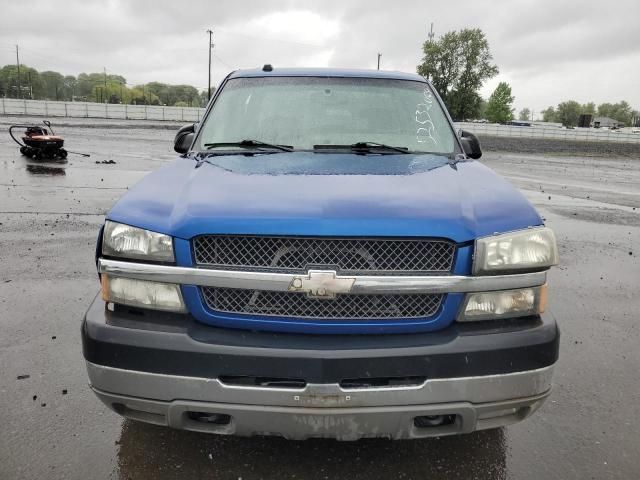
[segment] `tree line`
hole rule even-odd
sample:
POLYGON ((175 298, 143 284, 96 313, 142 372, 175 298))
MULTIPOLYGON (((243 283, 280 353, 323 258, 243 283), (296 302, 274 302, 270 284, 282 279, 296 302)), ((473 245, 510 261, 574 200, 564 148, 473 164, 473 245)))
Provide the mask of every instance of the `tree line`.
POLYGON ((53 71, 39 71, 25 65, 21 65, 19 75, 17 65, 6 65, 0 69, 0 97, 33 99, 37 100, 82 101, 117 104, 160 105, 190 107, 201 107, 207 104, 207 92, 199 92, 195 87, 188 85, 171 85, 159 82, 150 82, 142 85, 128 86, 124 76, 114 74, 100 73, 80 73, 77 77, 53 71))
MULTIPOLYGON (((423 59, 416 71, 431 81, 443 100, 454 120, 466 120, 483 119, 496 123, 507 123, 515 118, 513 104, 515 98, 508 83, 501 81, 487 100, 478 93, 483 83, 499 73, 498 67, 494 64, 489 45, 481 29, 463 29, 446 33, 436 40, 430 39, 423 44, 423 59)), ((104 73, 80 73, 77 77, 53 71, 40 71, 22 64, 19 73, 16 65, 6 65, 0 69, 0 97, 68 101, 86 101, 90 102, 201 107, 207 105, 207 91, 199 92, 195 87, 188 85, 171 85, 159 82, 150 82, 142 85, 128 86, 124 76, 104 73)), ((566 126, 576 126, 581 114, 609 117, 626 125, 633 125, 640 122, 640 113, 624 100, 614 104, 604 103, 597 106, 592 102, 581 104, 573 100, 567 100, 540 112, 543 121, 561 123, 566 126)), ((525 108, 518 113, 518 120, 533 120, 531 109, 525 108)))
POLYGON ((582 114, 600 117, 608 117, 613 119, 628 126, 633 126, 640 116, 638 112, 633 110, 629 103, 623 100, 615 104, 607 103, 602 103, 596 107, 595 103, 591 102, 583 104, 573 100, 569 100, 559 103, 556 107, 550 106, 541 112, 543 121, 561 123, 566 126, 576 126, 580 117, 582 114))
MULTIPOLYGON (((457 121, 483 119, 496 123, 505 123, 515 119, 513 104, 515 98, 508 83, 501 81, 487 100, 482 98, 479 91, 483 83, 499 73, 498 67, 494 64, 489 45, 484 33, 479 29, 463 29, 446 33, 437 39, 429 39, 422 46, 423 56, 422 63, 417 66, 417 72, 430 80, 442 98, 453 119, 457 121)), ((543 121, 561 123, 566 126, 576 126, 581 114, 609 117, 628 126, 640 123, 640 112, 636 111, 625 100, 614 104, 606 103, 597 106, 592 102, 583 104, 570 100, 559 103, 556 107, 551 106, 541 112, 543 121)), ((524 121, 533 121, 531 109, 525 108, 519 112, 518 119, 524 121)))

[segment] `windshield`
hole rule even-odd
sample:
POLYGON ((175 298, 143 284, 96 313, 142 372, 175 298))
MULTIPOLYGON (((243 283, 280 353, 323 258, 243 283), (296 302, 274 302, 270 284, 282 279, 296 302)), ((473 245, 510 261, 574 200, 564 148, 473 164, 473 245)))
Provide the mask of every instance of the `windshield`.
POLYGON ((414 81, 360 78, 282 77, 232 78, 224 86, 203 125, 194 148, 204 150, 211 144, 239 142, 249 139, 272 144, 290 146, 297 150, 310 150, 319 145, 350 145, 361 142, 373 142, 407 149, 411 152, 424 152, 452 154, 456 148, 453 131, 439 103, 426 83, 414 81))

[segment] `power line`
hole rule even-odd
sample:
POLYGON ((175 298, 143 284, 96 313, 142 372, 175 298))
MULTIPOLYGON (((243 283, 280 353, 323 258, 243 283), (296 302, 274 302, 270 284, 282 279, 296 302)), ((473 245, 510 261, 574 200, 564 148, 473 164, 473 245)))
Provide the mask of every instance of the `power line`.
POLYGON ((216 54, 214 52, 213 56, 225 66, 230 69, 232 70, 236 67, 233 67, 226 62, 216 54))

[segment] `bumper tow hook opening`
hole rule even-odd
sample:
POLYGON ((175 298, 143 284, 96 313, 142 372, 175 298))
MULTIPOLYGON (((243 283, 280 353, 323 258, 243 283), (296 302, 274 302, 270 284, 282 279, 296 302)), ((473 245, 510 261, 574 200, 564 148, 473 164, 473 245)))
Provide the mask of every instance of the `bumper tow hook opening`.
POLYGON ((229 425, 231 422, 231 415, 213 413, 209 412, 204 412, 190 411, 186 413, 188 417, 191 420, 203 423, 218 425, 229 425))
POLYGON ((439 427, 451 425, 455 423, 456 415, 450 414, 452 415, 433 415, 419 416, 414 418, 414 423, 415 427, 420 428, 424 428, 439 427))

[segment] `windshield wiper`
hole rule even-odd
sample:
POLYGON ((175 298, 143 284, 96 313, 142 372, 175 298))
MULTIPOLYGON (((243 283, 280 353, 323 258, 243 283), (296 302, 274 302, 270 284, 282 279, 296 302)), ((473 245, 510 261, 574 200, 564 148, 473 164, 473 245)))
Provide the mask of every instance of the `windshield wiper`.
POLYGON ((314 150, 350 150, 359 153, 366 153, 384 151, 391 151, 406 154, 410 153, 407 147, 397 147, 375 142, 359 142, 349 145, 332 145, 328 144, 314 145, 314 150))
POLYGON ((274 149, 285 152, 291 152, 294 150, 292 146, 272 144, 255 140, 250 139, 246 139, 239 142, 225 142, 207 143, 203 146, 207 148, 207 150, 220 147, 237 147, 245 149, 249 149, 268 148, 274 149))

